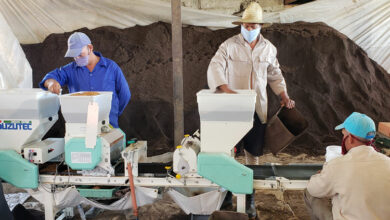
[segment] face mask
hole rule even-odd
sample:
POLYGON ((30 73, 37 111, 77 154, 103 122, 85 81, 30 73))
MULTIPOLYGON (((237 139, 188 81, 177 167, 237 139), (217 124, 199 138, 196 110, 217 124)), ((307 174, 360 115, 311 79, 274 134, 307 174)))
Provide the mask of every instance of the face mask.
MULTIPOLYGON (((345 145, 346 140, 348 136, 347 135, 344 139, 343 137, 341 148, 342 146, 342 155, 348 154, 346 153, 348 152, 345 145)), ((380 151, 375 147, 374 142, 374 140, 369 140, 371 141, 367 141, 365 144, 365 145, 373 147, 378 153, 380 151)), ((354 136, 351 136, 351 138, 355 138, 356 139, 354 136)))
POLYGON ((241 25, 241 33, 245 40, 250 43, 254 41, 258 36, 260 32, 260 27, 253 30, 249 31, 245 28, 243 27, 245 26, 241 25))
POLYGON ((345 145, 346 140, 348 136, 344 137, 343 136, 342 145, 341 143, 342 150, 341 154, 342 152, 342 155, 344 155, 348 152, 345 145))
POLYGON ((77 66, 82 67, 87 65, 88 64, 89 56, 89 52, 86 56, 80 57, 75 59, 75 61, 77 65, 77 66))

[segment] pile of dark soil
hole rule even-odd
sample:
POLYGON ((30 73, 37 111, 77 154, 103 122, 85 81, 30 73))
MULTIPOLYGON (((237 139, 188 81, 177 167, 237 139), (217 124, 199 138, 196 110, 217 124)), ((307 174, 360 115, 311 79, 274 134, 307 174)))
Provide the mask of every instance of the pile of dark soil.
MULTIPOLYGON (((390 103, 387 97, 390 86, 390 77, 386 71, 368 57, 366 53, 352 41, 342 34, 322 23, 307 23, 300 22, 289 24, 275 24, 262 30, 262 34, 278 48, 278 59, 287 82, 289 95, 296 101, 296 106, 308 121, 309 126, 305 133, 284 151, 293 154, 304 152, 312 155, 323 154, 325 146, 341 142, 341 134, 332 130, 354 111, 365 113, 377 121, 390 121, 390 103)), ((109 27, 101 27, 93 30, 83 29, 79 30, 90 36, 95 49, 118 63, 128 81, 132 94, 132 99, 119 120, 119 124, 129 138, 135 137, 148 141, 150 154, 154 155, 173 150, 172 60, 171 55, 171 29, 169 24, 159 22, 146 26, 140 26, 124 29, 109 27)), ((214 31, 201 27, 190 26, 183 29, 184 87, 185 133, 191 133, 199 128, 199 118, 196 99, 196 92, 207 87, 206 73, 210 60, 222 42, 239 32, 239 28, 226 29, 214 31)), ((67 39, 71 33, 53 34, 47 37, 43 43, 22 46, 33 69, 34 88, 45 74, 55 68, 73 61, 64 57, 67 39)), ((279 103, 278 99, 269 89, 269 118, 277 110, 279 103)), ((61 135, 64 129, 57 125, 51 134, 61 135)))

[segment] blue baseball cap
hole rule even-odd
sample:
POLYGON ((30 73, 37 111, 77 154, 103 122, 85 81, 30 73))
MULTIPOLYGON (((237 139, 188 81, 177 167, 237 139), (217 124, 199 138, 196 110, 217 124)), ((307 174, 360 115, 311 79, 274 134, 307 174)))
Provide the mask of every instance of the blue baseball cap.
POLYGON ((376 133, 376 130, 374 121, 369 117, 367 115, 356 112, 354 112, 349 116, 347 117, 343 123, 335 127, 335 130, 345 129, 350 133, 355 136, 365 139, 369 140, 374 138, 376 133))
POLYGON ((74 32, 68 39, 68 49, 65 55, 65 57, 76 57, 80 55, 83 48, 85 46, 89 44, 91 44, 91 42, 89 38, 86 34, 79 32, 74 32))

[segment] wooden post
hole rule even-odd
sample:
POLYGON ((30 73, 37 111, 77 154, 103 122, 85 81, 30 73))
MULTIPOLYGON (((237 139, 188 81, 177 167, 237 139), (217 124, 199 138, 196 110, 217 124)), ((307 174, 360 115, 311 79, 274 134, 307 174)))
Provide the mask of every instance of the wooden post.
POLYGON ((181 10, 181 0, 171 0, 172 22, 172 48, 173 70, 173 90, 174 124, 174 142, 175 146, 179 145, 184 135, 184 117, 183 94, 183 75, 182 42, 182 33, 181 10))

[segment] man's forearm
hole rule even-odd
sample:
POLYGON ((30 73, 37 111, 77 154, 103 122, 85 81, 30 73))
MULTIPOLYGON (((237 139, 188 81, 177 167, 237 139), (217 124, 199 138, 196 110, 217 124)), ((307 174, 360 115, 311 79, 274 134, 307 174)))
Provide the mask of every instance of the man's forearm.
POLYGON ((289 97, 286 91, 284 91, 279 94, 279 95, 282 100, 289 99, 289 97))

